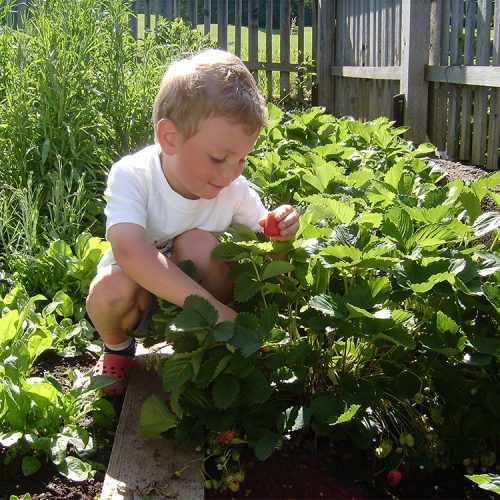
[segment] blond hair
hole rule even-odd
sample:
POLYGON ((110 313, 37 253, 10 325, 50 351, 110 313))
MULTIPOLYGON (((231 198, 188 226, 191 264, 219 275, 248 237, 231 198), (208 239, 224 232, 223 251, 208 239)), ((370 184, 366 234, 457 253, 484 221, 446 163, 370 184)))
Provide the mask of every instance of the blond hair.
POLYGON ((264 98, 260 94, 255 80, 240 58, 227 52, 216 49, 208 49, 190 58, 173 62, 163 77, 153 108, 153 122, 155 127, 162 118, 170 118, 185 138, 189 138, 197 132, 202 121, 210 117, 223 117, 244 125, 249 134, 260 130, 267 123, 267 110, 264 98))

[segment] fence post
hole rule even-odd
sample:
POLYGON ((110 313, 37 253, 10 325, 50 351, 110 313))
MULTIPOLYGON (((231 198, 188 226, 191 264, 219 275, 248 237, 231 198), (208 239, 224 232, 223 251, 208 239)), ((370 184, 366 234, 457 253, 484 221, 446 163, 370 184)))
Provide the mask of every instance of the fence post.
POLYGON ((317 9, 318 19, 317 25, 318 29, 317 38, 317 59, 316 63, 317 67, 318 104, 325 107, 328 112, 333 112, 333 85, 331 73, 331 68, 334 64, 332 59, 334 51, 333 43, 334 39, 334 29, 335 23, 334 14, 334 10, 336 2, 332 0, 318 0, 318 5, 317 9))
POLYGON ((415 143, 426 142, 427 105, 428 99, 428 85, 424 76, 426 63, 428 65, 429 53, 430 11, 430 0, 402 0, 401 58, 401 70, 400 91, 405 97, 405 112, 404 121, 405 125, 410 127, 405 137, 415 143))

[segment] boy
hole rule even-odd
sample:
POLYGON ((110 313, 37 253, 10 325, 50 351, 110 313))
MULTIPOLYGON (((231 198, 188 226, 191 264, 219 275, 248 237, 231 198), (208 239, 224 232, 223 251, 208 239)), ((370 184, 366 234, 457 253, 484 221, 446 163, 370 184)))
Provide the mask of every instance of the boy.
MULTIPOLYGON (((187 59, 173 63, 163 78, 153 109, 156 143, 120 160, 110 170, 106 192, 106 233, 112 247, 101 259, 87 299, 87 313, 105 344, 105 350, 97 364, 93 374, 108 374, 119 380, 106 391, 109 396, 123 394, 133 360, 135 345, 133 338, 128 335, 146 315, 153 294, 181 307, 189 295, 201 295, 217 309, 220 321, 233 320, 237 313, 224 303, 230 298, 231 284, 227 277, 228 267, 225 262, 212 259, 211 252, 218 242, 216 235, 224 231, 233 222, 243 223, 256 232, 262 229, 259 224, 268 214, 258 196, 241 175, 246 157, 252 150, 259 131, 266 123, 266 106, 253 78, 239 58, 224 51, 211 49, 187 59), (189 259, 194 263, 201 279, 199 284, 181 271, 176 264, 189 259)), ((279 224, 280 235, 276 240, 292 240, 298 228, 298 215, 291 206, 283 205, 273 211, 279 224)))

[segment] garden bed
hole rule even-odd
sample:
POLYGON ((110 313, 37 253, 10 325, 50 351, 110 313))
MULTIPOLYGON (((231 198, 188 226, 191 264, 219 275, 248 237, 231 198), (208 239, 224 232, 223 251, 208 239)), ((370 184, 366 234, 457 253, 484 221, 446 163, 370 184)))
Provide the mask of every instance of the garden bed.
MULTIPOLYGON (((296 435, 264 462, 257 461, 252 450, 248 450, 244 460, 245 479, 238 493, 206 491, 206 498, 412 498, 493 498, 493 494, 480 489, 464 477, 464 471, 437 470, 432 474, 426 471, 415 471, 405 475, 397 488, 388 487, 386 476, 371 453, 359 449, 349 442, 315 441, 307 436, 296 435)), ((62 498, 69 499, 90 500, 98 497, 102 488, 106 466, 109 461, 115 428, 104 431, 97 439, 97 454, 91 458, 100 465, 94 479, 81 483, 71 482, 61 477, 53 465, 47 462, 34 476, 26 477, 21 474, 19 463, 15 462, 7 467, 3 467, 0 479, 0 497, 30 493, 32 499, 62 498)), ((90 370, 95 362, 95 355, 88 353, 80 357, 62 360, 54 355, 44 354, 38 367, 39 372, 47 371, 63 380, 65 370, 77 368, 84 372, 90 370)), ((449 180, 459 179, 473 181, 488 172, 482 169, 440 159, 431 159, 447 172, 449 180)), ((496 206, 485 197, 483 210, 498 210, 496 206)), ((113 403, 118 414, 123 401, 117 398, 113 403)))

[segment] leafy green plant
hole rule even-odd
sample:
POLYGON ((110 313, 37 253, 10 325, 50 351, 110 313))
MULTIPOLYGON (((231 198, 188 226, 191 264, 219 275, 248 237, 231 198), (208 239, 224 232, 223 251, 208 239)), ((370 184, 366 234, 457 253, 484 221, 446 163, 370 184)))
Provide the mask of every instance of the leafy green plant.
MULTIPOLYGON (((176 436, 182 441, 204 429, 214 434, 231 430, 253 447, 259 459, 265 459, 291 431, 307 427, 334 440, 348 438, 358 447, 369 450, 388 470, 416 466, 428 468, 456 466, 494 452, 500 429, 498 422, 500 382, 498 371, 500 318, 498 233, 500 218, 497 212, 480 213, 480 201, 486 194, 494 196, 500 177, 496 172, 471 183, 445 181, 444 174, 431 163, 418 158, 432 150, 430 145, 415 147, 401 138, 405 128, 396 129, 384 118, 368 123, 331 117, 319 109, 286 114, 271 104, 269 127, 260 134, 255 152, 249 157, 247 174, 270 207, 285 202, 296 204, 302 217, 296 242, 275 244, 240 227, 230 229, 212 255, 230 262, 234 288, 234 305, 238 315, 234 325, 217 322, 215 311, 200 298, 190 297, 177 317, 171 310, 166 337, 174 346, 176 354, 161 363, 159 370, 166 390, 171 393, 170 408, 164 407, 169 429, 175 427, 176 436), (491 235, 486 247, 484 235, 491 235)), ((482 467, 491 467, 492 461, 476 459, 482 467)), ((154 416, 142 423, 152 428, 154 416)))
POLYGON ((28 299, 22 289, 14 287, 11 292, 0 300, 0 305, 3 311, 0 321, 0 422, 0 444, 6 449, 4 461, 6 465, 19 457, 23 473, 28 476, 34 473, 41 467, 43 458, 48 456, 62 474, 73 480, 86 480, 94 471, 89 462, 83 459, 94 449, 92 436, 81 423, 83 418, 93 412, 104 414, 113 419, 114 412, 112 406, 95 399, 95 391, 111 382, 106 377, 96 378, 83 374, 76 370, 67 374, 71 383, 71 387, 65 387, 53 376, 47 373, 42 376, 31 376, 35 364, 41 354, 52 347, 53 337, 51 331, 53 324, 47 321, 47 316, 36 312, 35 303, 45 299, 41 294, 28 299))

